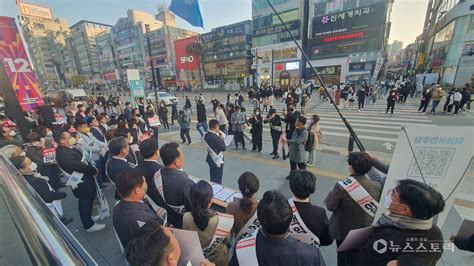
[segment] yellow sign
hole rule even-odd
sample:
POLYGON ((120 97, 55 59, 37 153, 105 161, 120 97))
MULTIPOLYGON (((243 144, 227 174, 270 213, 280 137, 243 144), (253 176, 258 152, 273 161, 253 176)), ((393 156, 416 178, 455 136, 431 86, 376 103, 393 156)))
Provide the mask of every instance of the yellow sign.
POLYGON ((20 14, 24 16, 29 16, 53 20, 53 17, 52 12, 50 8, 31 4, 22 2, 18 2, 18 6, 20 10, 20 14))

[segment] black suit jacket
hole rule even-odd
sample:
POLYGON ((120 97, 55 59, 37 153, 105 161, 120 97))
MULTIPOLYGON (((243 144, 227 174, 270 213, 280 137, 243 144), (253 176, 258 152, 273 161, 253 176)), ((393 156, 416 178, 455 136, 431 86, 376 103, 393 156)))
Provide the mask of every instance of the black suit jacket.
POLYGON ((154 177, 155 173, 163 167, 155 161, 154 162, 145 160, 139 164, 137 168, 140 169, 145 172, 145 177, 148 187, 147 193, 150 198, 159 206, 166 209, 167 205, 162 198, 157 189, 155 184, 154 177))
POLYGON ((99 128, 92 128, 91 126, 91 132, 94 137, 98 140, 102 142, 106 143, 105 135, 102 132, 99 128))
POLYGON ((299 111, 295 111, 291 114, 289 114, 285 117, 284 122, 286 123, 286 127, 287 139, 291 139, 294 131, 295 131, 296 127, 295 124, 298 117, 302 115, 301 114, 299 111))
POLYGON ((82 178, 82 183, 78 184, 77 188, 73 190, 74 195, 79 198, 95 198, 96 194, 96 189, 94 177, 97 173, 97 170, 89 163, 83 163, 82 160, 83 156, 81 151, 77 149, 67 147, 60 145, 56 150, 56 159, 59 165, 63 170, 69 174, 71 174, 75 171, 84 174, 82 178))
POLYGON ((128 162, 118 159, 111 157, 110 158, 106 164, 106 173, 108 178, 114 182, 119 174, 125 170, 133 168, 129 165, 129 163, 128 162))
MULTIPOLYGON (((211 149, 217 154, 221 152, 226 151, 226 146, 224 141, 220 137, 215 134, 211 132, 209 132, 205 134, 204 139, 211 149)), ((215 164, 215 163, 209 153, 208 154, 206 158, 206 162, 209 163, 215 164)))
POLYGON ((48 203, 52 203, 53 201, 66 198, 67 194, 65 192, 57 191, 51 191, 48 185, 47 181, 41 178, 38 178, 33 175, 27 174, 23 175, 28 182, 34 189, 43 200, 44 202, 48 203))

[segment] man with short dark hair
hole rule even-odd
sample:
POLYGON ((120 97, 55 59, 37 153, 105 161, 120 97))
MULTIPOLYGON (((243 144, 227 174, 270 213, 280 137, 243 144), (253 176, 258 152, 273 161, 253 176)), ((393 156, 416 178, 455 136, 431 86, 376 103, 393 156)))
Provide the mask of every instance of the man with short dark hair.
POLYGON ((326 265, 318 247, 314 247, 299 241, 288 235, 293 216, 292 210, 286 198, 278 191, 273 190, 265 192, 257 208, 257 215, 262 227, 258 231, 258 232, 249 238, 243 239, 236 244, 236 254, 230 265, 286 265, 299 266, 326 265))
MULTIPOLYGON (((358 152, 351 152, 348 156, 348 164, 350 175, 348 179, 336 183, 332 191, 329 193, 324 201, 328 210, 334 212, 330 218, 330 229, 336 241, 338 248, 351 230, 367 227, 372 223, 377 209, 381 191, 381 187, 380 183, 370 180, 366 174, 372 167, 371 159, 366 153, 358 152), (359 195, 363 195, 362 199, 359 195)), ((339 252, 338 255, 338 265, 347 265, 346 259, 344 254, 339 252)))
POLYGON ((311 203, 309 197, 316 191, 316 177, 313 173, 306 170, 293 170, 287 178, 289 180, 290 188, 294 196, 290 199, 296 208, 298 215, 301 219, 300 223, 304 223, 307 228, 319 239, 319 246, 327 246, 332 244, 334 239, 330 231, 327 215, 324 209, 311 203))
POLYGON ((219 121, 215 119, 211 119, 209 122, 209 130, 204 137, 204 141, 207 145, 208 153, 206 159, 210 169, 210 180, 215 183, 222 184, 223 171, 224 165, 224 156, 223 154, 226 150, 226 146, 224 142, 225 134, 219 130, 219 121))
POLYGON ((299 116, 296 118, 295 129, 291 138, 287 140, 289 150, 290 166, 291 170, 300 169, 306 169, 306 154, 305 146, 308 139, 308 132, 305 126, 306 122, 306 118, 303 116, 299 116))
POLYGON ((127 246, 128 242, 132 240, 136 235, 139 228, 148 222, 154 222, 163 223, 154 211, 144 200, 147 189, 147 184, 143 175, 144 173, 138 169, 127 169, 118 175, 115 181, 117 191, 121 197, 121 199, 114 208, 113 213, 113 225, 123 247, 127 246))
POLYGON ((83 104, 78 104, 77 107, 77 111, 75 115, 75 122, 85 122, 86 116, 85 112, 85 108, 83 104))
POLYGON ((407 250, 414 250, 412 254, 424 261, 423 265, 436 265, 437 261, 441 258, 443 251, 443 236, 440 230, 433 222, 432 218, 439 213, 443 211, 445 204, 444 200, 441 194, 430 186, 414 180, 408 179, 398 180, 398 185, 393 189, 389 189, 384 202, 387 210, 373 226, 373 232, 367 240, 357 248, 352 250, 348 251, 347 257, 349 265, 387 265, 387 263, 398 258, 407 253, 407 250), (389 246, 382 253, 380 248, 385 244, 389 246), (402 247, 398 249, 389 247, 402 247))
POLYGON ((133 118, 132 113, 132 104, 130 102, 126 102, 125 105, 126 107, 124 109, 123 115, 127 122, 131 122, 132 118, 133 118))
POLYGON ((160 156, 160 152, 157 139, 151 138, 147 139, 140 143, 140 151, 144 157, 144 161, 139 164, 137 168, 144 172, 144 176, 148 186, 147 194, 156 204, 163 208, 166 208, 166 204, 158 192, 154 180, 154 176, 162 167, 158 162, 160 156))
POLYGON ((162 146, 160 150, 160 156, 164 165, 154 176, 155 184, 160 195, 167 205, 168 223, 173 225, 176 228, 182 228, 182 219, 184 212, 191 210, 189 200, 191 186, 195 184, 189 177, 189 175, 183 170, 184 166, 184 155, 178 143, 172 142, 162 146))
POLYGON ((124 137, 116 137, 111 140, 109 144, 109 149, 111 157, 106 163, 106 174, 109 179, 113 182, 117 179, 118 175, 125 170, 132 168, 128 162, 126 158, 129 152, 129 147, 127 141, 124 137))

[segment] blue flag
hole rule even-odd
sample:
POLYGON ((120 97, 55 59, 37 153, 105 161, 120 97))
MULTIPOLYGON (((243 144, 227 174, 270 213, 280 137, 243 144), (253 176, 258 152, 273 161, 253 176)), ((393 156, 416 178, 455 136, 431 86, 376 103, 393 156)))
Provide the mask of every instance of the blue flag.
POLYGON ((178 16, 185 20, 190 24, 196 27, 204 28, 203 21, 200 9, 198 0, 172 0, 169 10, 178 16))

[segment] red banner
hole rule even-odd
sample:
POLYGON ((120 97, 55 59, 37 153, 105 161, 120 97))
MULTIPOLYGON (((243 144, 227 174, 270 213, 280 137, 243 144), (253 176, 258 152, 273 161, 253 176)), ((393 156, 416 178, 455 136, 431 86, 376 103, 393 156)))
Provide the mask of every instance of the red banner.
POLYGON ((187 52, 187 47, 191 44, 198 43, 197 36, 193 36, 188 38, 176 40, 174 42, 176 58, 176 69, 179 74, 181 70, 188 71, 195 71, 199 70, 199 59, 198 55, 187 52))
POLYGON ((19 103, 23 111, 29 111, 35 109, 37 106, 45 104, 44 103, 40 94, 38 83, 35 74, 32 69, 29 59, 19 32, 14 18, 0 16, 0 59, 4 66, 17 97, 19 103))

